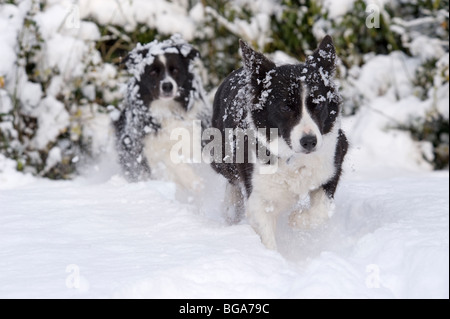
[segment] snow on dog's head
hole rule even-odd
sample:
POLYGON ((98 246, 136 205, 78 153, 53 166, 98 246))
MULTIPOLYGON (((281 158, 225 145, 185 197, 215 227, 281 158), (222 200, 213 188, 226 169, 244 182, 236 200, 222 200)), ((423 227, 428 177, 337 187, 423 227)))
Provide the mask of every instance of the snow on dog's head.
POLYGON ((174 35, 170 39, 160 42, 156 40, 144 45, 138 43, 135 49, 134 48, 123 61, 132 77, 128 85, 128 90, 129 94, 128 99, 134 102, 141 102, 145 107, 149 106, 151 102, 160 99, 174 100, 181 103, 187 111, 190 107, 192 98, 192 91, 196 92, 195 83, 195 76, 193 73, 191 62, 200 56, 198 51, 185 41, 178 35, 174 35))
MULTIPOLYGON (((262 54, 255 51, 243 41, 240 42, 241 46, 246 82, 245 93, 246 91, 245 102, 249 116, 250 125, 256 128, 278 128, 278 138, 277 142, 279 154, 289 156, 295 153, 301 153, 308 154, 319 150, 322 145, 323 136, 331 132, 340 112, 340 98, 336 87, 333 81, 336 59, 335 49, 331 37, 326 36, 305 63, 292 65, 284 65, 278 66, 262 54)), ((270 146, 269 135, 266 142, 270 146)))

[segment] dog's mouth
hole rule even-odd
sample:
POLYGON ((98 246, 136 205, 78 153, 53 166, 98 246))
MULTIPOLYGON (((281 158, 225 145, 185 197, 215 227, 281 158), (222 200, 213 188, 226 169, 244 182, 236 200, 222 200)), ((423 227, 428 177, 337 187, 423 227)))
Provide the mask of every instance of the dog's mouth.
POLYGON ((315 147, 311 149, 306 149, 297 147, 295 148, 291 148, 294 153, 300 155, 309 155, 317 152, 317 147, 315 147))
POLYGON ((165 99, 171 99, 175 98, 176 95, 175 92, 166 92, 162 91, 164 92, 160 92, 160 98, 165 99))

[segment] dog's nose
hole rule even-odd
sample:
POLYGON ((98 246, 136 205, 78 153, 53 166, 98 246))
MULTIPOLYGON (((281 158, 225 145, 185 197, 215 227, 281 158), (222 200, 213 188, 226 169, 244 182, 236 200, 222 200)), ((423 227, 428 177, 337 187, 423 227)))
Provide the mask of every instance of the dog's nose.
POLYGON ((300 143, 304 150, 308 151, 306 152, 311 152, 317 145, 317 139, 315 135, 306 135, 300 139, 300 143))
POLYGON ((163 92, 169 93, 172 92, 173 88, 173 84, 170 82, 165 82, 163 83, 162 84, 162 88, 163 92))

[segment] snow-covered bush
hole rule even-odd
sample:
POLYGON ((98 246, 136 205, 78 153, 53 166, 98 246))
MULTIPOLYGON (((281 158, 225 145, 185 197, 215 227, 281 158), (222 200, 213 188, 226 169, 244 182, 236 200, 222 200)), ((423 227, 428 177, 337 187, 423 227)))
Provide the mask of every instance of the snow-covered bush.
POLYGON ((204 66, 204 87, 212 92, 229 73, 241 65, 237 39, 242 38, 255 48, 266 53, 275 53, 301 60, 314 49, 325 33, 332 35, 341 61, 338 69, 345 115, 357 118, 368 111, 383 115, 386 121, 380 121, 377 129, 389 132, 408 131, 410 141, 418 141, 419 153, 436 168, 448 167, 448 101, 449 75, 448 32, 448 1, 408 0, 373 2, 369 0, 231 0, 119 0, 115 1, 93 0, 10 0, 0 2, 0 47, 2 51, 0 62, 0 152, 16 161, 18 169, 53 178, 71 178, 80 164, 108 151, 112 137, 108 112, 119 107, 127 77, 120 60, 139 43, 166 39, 177 32, 200 51, 204 66), (376 14, 378 25, 368 26, 368 19, 371 14, 376 14))
POLYGON ((348 12, 341 16, 337 16, 331 19, 331 28, 330 33, 333 35, 339 55, 343 63, 346 67, 350 67, 354 65, 362 65, 364 62, 364 55, 369 53, 374 54, 387 54, 393 51, 399 50, 403 50, 399 36, 392 32, 390 28, 391 16, 385 8, 381 6, 369 6, 370 1, 356 0, 348 12))
MULTIPOLYGON (((419 142, 423 158, 437 169, 448 167, 449 157, 448 147, 449 139, 449 78, 448 74, 449 64, 448 1, 399 0, 387 2, 385 7, 379 8, 380 18, 380 28, 367 28, 357 24, 361 19, 353 19, 354 14, 347 13, 336 20, 350 21, 354 28, 349 28, 341 35, 335 34, 335 41, 344 43, 348 34, 352 37, 356 34, 361 36, 357 45, 347 54, 342 51, 340 55, 344 62, 344 75, 342 80, 344 101, 344 112, 348 115, 356 114, 360 108, 376 105, 378 99, 383 97, 391 100, 384 110, 376 109, 387 118, 385 129, 408 131, 412 139, 419 142), (402 110, 401 103, 409 99, 409 107, 402 110), (396 104, 399 109, 396 114, 392 109, 396 104), (403 54, 399 55, 400 50, 403 54)), ((356 0, 352 12, 364 12, 364 1, 356 0)), ((337 44, 338 51, 347 46, 337 44)), ((340 28, 333 28, 335 32, 340 28)))
POLYGON ((70 2, 57 1, 17 0, 0 6, 0 46, 6 51, 7 60, 0 63, 0 75, 2 82, 0 89, 0 151, 17 161, 17 168, 52 178, 69 178, 74 171, 77 164, 103 151, 98 134, 106 134, 99 127, 107 128, 109 121, 105 108, 119 98, 117 79, 119 75, 115 67, 102 61, 102 57, 96 47, 96 43, 101 37, 96 25, 86 21, 72 21, 73 25, 68 19, 74 9, 70 2))
POLYGON ((433 147, 433 154, 432 161, 436 169, 448 167, 449 157, 449 102, 448 98, 449 82, 449 1, 435 1, 419 0, 411 1, 399 0, 389 5, 391 11, 395 13, 392 23, 391 29, 400 35, 404 47, 408 49, 412 57, 416 58, 420 63, 412 77, 417 96, 423 101, 430 103, 425 116, 413 116, 408 124, 399 127, 410 131, 414 139, 431 143, 433 147))

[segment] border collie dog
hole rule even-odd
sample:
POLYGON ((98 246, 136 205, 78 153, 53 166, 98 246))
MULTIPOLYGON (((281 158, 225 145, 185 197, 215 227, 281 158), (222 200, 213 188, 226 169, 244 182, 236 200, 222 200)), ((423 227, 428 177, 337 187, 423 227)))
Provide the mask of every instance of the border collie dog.
POLYGON ((185 188, 192 189, 196 180, 191 169, 187 165, 177 164, 171 160, 170 152, 176 141, 172 140, 171 135, 174 129, 184 128, 190 132, 193 128, 193 121, 200 120, 204 126, 210 113, 200 78, 195 70, 194 63, 199 57, 199 53, 179 36, 174 34, 170 39, 160 42, 156 40, 145 45, 138 44, 124 60, 127 69, 132 76, 128 82, 126 96, 120 115, 114 124, 116 135, 116 146, 121 167, 127 180, 133 182, 145 180, 151 178, 173 181, 185 188))
MULTIPOLYGON (((243 67, 230 74, 220 86, 215 96, 213 108, 212 126, 226 136, 230 129, 240 129, 247 132, 253 132, 257 139, 258 152, 249 150, 250 138, 245 136, 244 161, 218 161, 217 156, 211 166, 228 180, 225 202, 238 219, 245 212, 249 223, 260 236, 264 245, 271 249, 276 249, 276 226, 278 216, 284 212, 290 213, 289 219, 291 226, 301 228, 315 228, 330 217, 334 207, 333 198, 342 170, 342 164, 349 144, 340 126, 340 97, 333 80, 335 70, 336 54, 331 37, 326 36, 305 63, 279 66, 240 40, 243 61, 243 67), (267 161, 258 160, 264 157, 267 161)), ((234 151, 241 149, 236 147, 236 138, 234 138, 234 151)), ((225 142, 221 151, 225 153, 225 142)))

